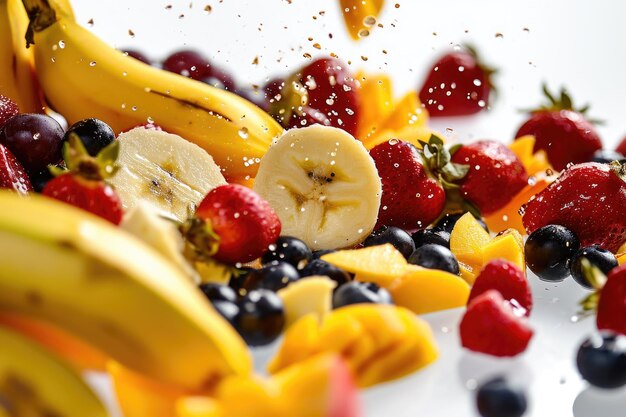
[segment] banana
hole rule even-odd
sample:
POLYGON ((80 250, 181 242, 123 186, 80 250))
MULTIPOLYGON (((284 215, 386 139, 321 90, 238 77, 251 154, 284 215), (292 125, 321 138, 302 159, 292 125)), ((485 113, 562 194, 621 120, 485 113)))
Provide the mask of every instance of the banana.
POLYGON ((155 208, 147 203, 141 202, 126 214, 120 226, 124 229, 155 249, 162 255, 174 264, 179 270, 197 284, 200 280, 198 274, 183 255, 184 245, 184 241, 175 223, 169 220, 163 218, 155 208))
POLYGON ((362 143, 341 129, 317 125, 290 130, 273 145, 262 159, 253 189, 267 200, 281 220, 283 234, 298 237, 304 241, 314 250, 350 247, 364 240, 375 226, 381 199, 381 181, 373 161, 362 143))
POLYGON ((7 416, 20 417, 41 417, 52 416, 75 417, 104 417, 108 416, 106 409, 95 394, 89 388, 74 369, 33 342, 6 328, 0 326, 0 344, 2 352, 0 356, 0 416, 5 411, 7 416))
POLYGON ((112 48, 73 20, 61 13, 54 13, 59 7, 51 7, 48 0, 24 0, 27 9, 37 13, 33 18, 36 70, 47 99, 53 108, 72 123, 87 117, 97 117, 108 123, 115 131, 120 132, 149 121, 161 126, 166 131, 177 134, 205 149, 223 169, 228 179, 242 181, 255 176, 258 166, 258 160, 272 143, 282 132, 281 126, 262 110, 248 101, 232 93, 142 63, 112 48))
POLYGON ((125 366, 156 380, 190 389, 206 388, 228 374, 247 374, 251 371, 251 358, 245 343, 209 304, 188 278, 155 251, 127 233, 88 213, 48 198, 37 196, 22 198, 10 192, 0 190, 0 310, 32 316, 47 321, 88 341, 96 348, 125 366))
POLYGON ((118 158, 119 170, 108 182, 115 187, 126 211, 130 210, 140 202, 145 201, 157 208, 166 216, 182 221, 186 220, 189 214, 193 214, 197 205, 212 188, 227 183, 214 161, 206 151, 176 135, 160 131, 139 127, 119 135, 120 150, 118 158))

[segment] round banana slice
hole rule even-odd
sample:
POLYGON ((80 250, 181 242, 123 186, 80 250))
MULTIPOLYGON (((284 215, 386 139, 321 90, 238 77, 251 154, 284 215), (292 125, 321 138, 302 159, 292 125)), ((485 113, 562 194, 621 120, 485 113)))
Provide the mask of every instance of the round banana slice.
POLYGON ((118 162, 121 168, 109 181, 115 188, 127 212, 141 201, 148 202, 161 211, 163 215, 182 221, 195 211, 195 207, 211 189, 226 182, 218 166, 207 152, 179 136, 160 131, 139 127, 119 135, 120 151, 118 162))
POLYGON ((290 130, 275 143, 262 158, 254 184, 254 190, 266 199, 279 216, 282 224, 282 234, 298 237, 304 241, 314 250, 350 247, 359 243, 367 237, 375 225, 381 200, 381 184, 375 164, 363 144, 341 129, 317 125, 290 130))

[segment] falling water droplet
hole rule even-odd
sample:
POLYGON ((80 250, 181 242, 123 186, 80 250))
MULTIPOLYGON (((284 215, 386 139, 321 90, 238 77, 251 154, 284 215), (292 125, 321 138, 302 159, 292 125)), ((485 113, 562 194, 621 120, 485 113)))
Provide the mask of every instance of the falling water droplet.
POLYGON ((97 61, 91 61, 89 64, 90 67, 95 67, 97 63, 95 62, 97 61))
POLYGON ((246 127, 242 127, 238 132, 239 136, 243 139, 247 139, 249 136, 249 132, 247 128, 246 127))

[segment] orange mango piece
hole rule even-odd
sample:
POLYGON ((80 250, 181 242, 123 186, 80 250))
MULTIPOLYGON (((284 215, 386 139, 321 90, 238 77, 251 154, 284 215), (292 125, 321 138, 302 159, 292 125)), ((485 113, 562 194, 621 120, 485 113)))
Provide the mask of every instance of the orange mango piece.
POLYGON ((518 231, 514 229, 510 229, 502 235, 496 237, 482 248, 483 258, 482 264, 485 265, 490 261, 499 258, 507 260, 515 264, 523 271, 525 271, 526 267, 524 252, 524 246, 522 237, 518 231))
POLYGON ((473 285, 476 279, 478 274, 481 271, 478 271, 467 265, 460 262, 459 263, 460 275, 462 279, 466 281, 469 285, 473 285))
POLYGON ((618 260, 618 262, 620 265, 626 263, 626 241, 618 250, 616 255, 618 260))
POLYGON ((389 76, 382 74, 367 74, 363 72, 359 72, 355 78, 360 83, 360 95, 362 99, 356 137, 362 140, 372 135, 377 131, 381 121, 386 119, 391 112, 395 104, 393 96, 392 82, 389 76))
POLYGON ((552 166, 549 164, 546 152, 542 150, 535 153, 534 151, 535 141, 535 137, 531 135, 527 135, 514 140, 508 147, 513 151, 522 163, 528 175, 531 176, 548 170, 552 170, 552 166))
POLYGON ((124 416, 135 417, 171 417, 175 415, 177 400, 185 394, 185 392, 177 388, 163 384, 126 368, 122 365, 114 361, 107 362, 107 369, 112 379, 117 399, 124 416))
POLYGON ((422 269, 407 273, 388 288, 396 305, 407 308, 417 314, 423 314, 448 309, 465 306, 469 297, 470 287, 463 278, 443 271, 430 269, 422 269))
POLYGON ((376 19, 382 9, 384 4, 384 0, 340 0, 339 2, 344 20, 345 26, 353 40, 357 41, 366 36, 365 31, 369 32, 375 25, 376 19))
POLYGON ((321 259, 329 263, 347 271, 355 274, 357 279, 365 281, 374 282, 382 286, 386 287, 396 279, 404 275, 408 264, 403 255, 390 244, 374 246, 357 249, 342 250, 324 255, 321 259))
POLYGON ((452 230, 450 237, 450 249, 460 263, 465 264, 472 271, 480 270, 483 260, 482 247, 489 243, 491 239, 489 233, 487 233, 469 211, 459 219, 452 230))
POLYGON ((104 353, 70 333, 55 326, 39 320, 25 316, 6 312, 0 313, 0 325, 10 328, 22 334, 50 350, 66 360, 80 370, 84 370, 105 371, 108 358, 104 353))

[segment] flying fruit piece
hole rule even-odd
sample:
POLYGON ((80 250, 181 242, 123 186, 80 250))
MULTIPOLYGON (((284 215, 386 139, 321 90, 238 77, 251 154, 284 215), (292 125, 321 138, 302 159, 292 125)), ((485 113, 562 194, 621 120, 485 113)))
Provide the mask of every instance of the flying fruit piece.
POLYGON ((212 157, 199 147, 176 135, 161 131, 139 127, 119 135, 118 139, 120 146, 118 162, 121 168, 114 177, 109 180, 120 197, 126 211, 130 210, 141 201, 146 201, 158 209, 165 215, 180 221, 185 220, 189 214, 194 212, 196 207, 207 193, 216 186, 226 184, 220 169, 215 163, 212 157))
POLYGON ((302 240, 313 250, 351 247, 363 241, 373 229, 377 219, 381 195, 381 184, 374 162, 361 143, 341 129, 317 125, 290 130, 273 145, 261 160, 259 171, 254 183, 254 190, 265 199, 279 216, 283 234, 296 237, 302 240))
POLYGON ((376 19, 382 9, 384 4, 384 0, 340 0, 339 2, 343 15, 345 26, 353 40, 358 40, 369 35, 370 30, 372 30, 376 23, 376 19))
POLYGON ((320 320, 332 310, 332 293, 337 284, 336 282, 325 276, 312 276, 297 281, 278 291, 277 294, 283 301, 286 322, 284 323, 287 327, 294 323, 299 319, 313 312, 320 320))

